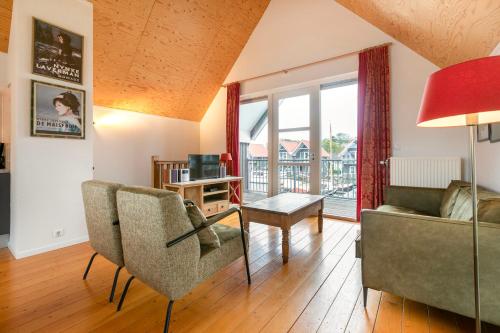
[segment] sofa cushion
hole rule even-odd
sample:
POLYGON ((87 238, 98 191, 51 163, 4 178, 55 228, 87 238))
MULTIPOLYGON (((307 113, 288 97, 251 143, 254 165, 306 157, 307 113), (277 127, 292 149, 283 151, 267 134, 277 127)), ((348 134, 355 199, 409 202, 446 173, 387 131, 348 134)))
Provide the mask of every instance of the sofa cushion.
MULTIPOLYGON (((220 242, 219 238, 217 234, 214 230, 213 226, 209 226, 209 227, 197 233, 201 245, 208 246, 214 248, 220 248, 220 242)), ((189 218, 192 224, 195 228, 199 226, 207 221, 206 217, 204 215, 198 207, 194 205, 190 205, 186 207, 189 218)))
POLYGON ((393 213, 397 213, 412 214, 429 216, 429 214, 415 210, 403 207, 396 206, 390 205, 382 205, 377 208, 377 212, 378 211, 393 213))
POLYGON ((483 222, 500 223, 500 198, 491 198, 487 199, 480 199, 478 203, 478 217, 479 221, 483 222))
POLYGON ((466 182, 458 180, 452 180, 450 183, 443 196, 440 209, 441 217, 446 218, 450 218, 458 196, 460 189, 464 187, 470 186, 470 184, 466 182))

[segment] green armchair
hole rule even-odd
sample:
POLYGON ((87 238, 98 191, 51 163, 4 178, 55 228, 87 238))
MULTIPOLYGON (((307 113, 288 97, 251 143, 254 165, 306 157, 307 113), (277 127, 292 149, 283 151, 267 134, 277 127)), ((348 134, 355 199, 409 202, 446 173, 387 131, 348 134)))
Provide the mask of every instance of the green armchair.
POLYGON ((118 214, 119 212, 125 266, 132 275, 125 285, 117 310, 121 308, 131 282, 135 277, 160 293, 167 296, 169 301, 164 329, 167 333, 174 301, 182 297, 213 274, 240 257, 244 255, 248 282, 251 283, 247 254, 248 236, 244 231, 240 215, 240 228, 234 228, 216 223, 232 214, 240 214, 239 209, 234 208, 208 219, 202 217, 204 221, 195 227, 186 207, 193 204, 189 202, 184 202, 179 194, 170 191, 138 187, 123 187, 117 193, 118 214), (200 242, 202 231, 209 230, 216 233, 218 240, 215 246, 208 246, 200 242))
MULTIPOLYGON (((361 216, 361 237, 357 253, 362 259, 362 278, 365 306, 367 288, 385 291, 439 308, 451 311, 469 317, 474 317, 473 251, 470 186, 464 182, 454 181, 447 190, 441 189, 398 187, 393 186, 388 188, 385 205, 375 210, 363 210, 361 216)), ((479 189, 479 252, 480 288, 482 320, 500 326, 500 285, 497 280, 500 274, 500 195, 479 189)))

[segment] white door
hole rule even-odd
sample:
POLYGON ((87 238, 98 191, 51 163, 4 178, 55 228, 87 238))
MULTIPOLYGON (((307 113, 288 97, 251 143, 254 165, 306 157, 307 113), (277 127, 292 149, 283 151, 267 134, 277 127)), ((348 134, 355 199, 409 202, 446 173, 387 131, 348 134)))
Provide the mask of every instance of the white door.
POLYGON ((286 192, 319 194, 319 182, 320 156, 318 156, 320 136, 319 123, 319 87, 312 87, 303 89, 274 94, 272 98, 272 129, 271 133, 272 141, 272 195, 286 192))

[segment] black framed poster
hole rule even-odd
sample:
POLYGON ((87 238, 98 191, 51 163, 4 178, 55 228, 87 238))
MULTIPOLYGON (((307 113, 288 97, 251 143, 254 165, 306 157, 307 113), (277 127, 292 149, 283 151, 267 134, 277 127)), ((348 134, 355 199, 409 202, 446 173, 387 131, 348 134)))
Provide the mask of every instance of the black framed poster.
POLYGON ((83 44, 83 36, 77 34, 37 19, 33 17, 33 73, 49 77, 76 83, 82 83, 83 44))

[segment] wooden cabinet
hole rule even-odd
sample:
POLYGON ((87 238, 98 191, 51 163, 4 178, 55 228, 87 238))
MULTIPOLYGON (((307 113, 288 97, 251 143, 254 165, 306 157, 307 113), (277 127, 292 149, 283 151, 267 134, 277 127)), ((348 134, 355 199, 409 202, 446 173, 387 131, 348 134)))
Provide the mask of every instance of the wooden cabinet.
POLYGON ((230 176, 222 178, 207 179, 184 182, 169 183, 168 175, 171 168, 188 168, 187 161, 160 161, 156 156, 152 156, 152 186, 156 188, 161 188, 179 193, 184 199, 188 199, 194 202, 203 212, 207 216, 215 215, 228 209, 231 205, 230 203, 234 196, 241 205, 243 192, 242 183, 243 177, 238 177, 230 176), (240 192, 237 196, 237 188, 240 192))

